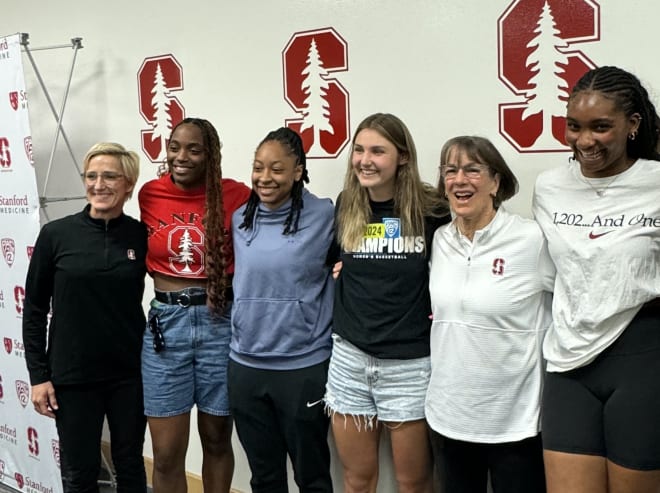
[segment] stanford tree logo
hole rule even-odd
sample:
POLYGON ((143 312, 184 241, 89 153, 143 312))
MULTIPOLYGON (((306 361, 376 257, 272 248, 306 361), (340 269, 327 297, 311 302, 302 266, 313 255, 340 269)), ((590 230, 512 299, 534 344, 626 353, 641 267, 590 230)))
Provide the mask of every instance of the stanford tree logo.
POLYGON ((295 33, 287 44, 282 53, 283 64, 284 98, 298 116, 286 120, 286 125, 301 135, 306 155, 311 158, 330 158, 338 156, 349 140, 349 96, 347 91, 332 74, 348 70, 348 53, 346 41, 332 28, 315 30, 295 33))
POLYGON ((145 58, 138 72, 139 111, 145 121, 149 124, 149 128, 141 130, 142 138, 142 149, 152 162, 162 162, 166 156, 166 142, 172 128, 185 117, 185 109, 173 93, 183 89, 183 71, 181 66, 172 54, 145 58))
POLYGON ((168 238, 168 248, 171 255, 169 259, 170 269, 177 274, 186 275, 198 275, 204 268, 205 261, 204 252, 202 248, 204 244, 204 235, 198 228, 193 225, 177 226, 170 231, 168 238))
POLYGON ((566 102, 571 88, 584 73, 596 65, 576 46, 582 43, 600 40, 600 15, 599 6, 594 0, 514 0, 498 20, 498 76, 514 96, 513 102, 499 104, 499 126, 501 135, 520 152, 551 152, 567 150, 564 135, 566 102))
POLYGON ((7 137, 0 137, 0 169, 7 169, 11 166, 12 162, 11 154, 10 149, 10 145, 9 141, 7 137))

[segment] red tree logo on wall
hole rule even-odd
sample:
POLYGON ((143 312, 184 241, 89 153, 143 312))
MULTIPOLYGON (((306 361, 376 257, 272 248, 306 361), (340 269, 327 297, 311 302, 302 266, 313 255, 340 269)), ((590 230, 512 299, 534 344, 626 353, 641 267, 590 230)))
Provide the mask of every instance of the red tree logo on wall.
POLYGON ((138 72, 139 110, 145 121, 149 124, 150 128, 142 130, 142 149, 152 162, 162 162, 166 155, 166 142, 173 127, 183 119, 185 115, 184 107, 172 93, 183 89, 183 71, 181 66, 172 54, 145 58, 138 72))
POLYGON ((514 0, 498 20, 498 77, 518 98, 518 102, 499 104, 499 128, 501 135, 520 152, 554 152, 567 150, 564 136, 566 103, 570 90, 581 76, 595 65, 585 54, 573 47, 576 43, 600 40, 600 15, 599 6, 594 0, 514 0))
POLYGON ((282 53, 283 63, 284 98, 299 116, 295 118, 286 120, 286 126, 296 131, 301 135, 307 156, 313 158, 328 158, 337 157, 349 140, 349 93, 331 74, 348 70, 347 43, 333 28, 326 28, 317 30, 295 33, 287 44, 282 53))

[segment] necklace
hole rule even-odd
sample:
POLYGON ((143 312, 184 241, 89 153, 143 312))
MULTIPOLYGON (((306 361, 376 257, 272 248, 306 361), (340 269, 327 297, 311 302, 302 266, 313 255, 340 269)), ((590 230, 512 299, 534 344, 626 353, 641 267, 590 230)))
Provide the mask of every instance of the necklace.
POLYGON ((597 187, 586 177, 580 173, 580 175, 585 183, 592 189, 593 189, 598 197, 603 197, 606 191, 622 173, 617 174, 602 187, 597 187))

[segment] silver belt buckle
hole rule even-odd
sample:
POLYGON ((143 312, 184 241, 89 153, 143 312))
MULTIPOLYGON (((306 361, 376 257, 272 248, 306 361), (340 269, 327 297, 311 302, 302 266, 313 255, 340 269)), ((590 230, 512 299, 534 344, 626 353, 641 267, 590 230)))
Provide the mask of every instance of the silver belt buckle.
POLYGON ((176 301, 179 306, 186 308, 190 306, 191 304, 191 299, 190 295, 186 293, 181 293, 183 294, 178 295, 176 301))

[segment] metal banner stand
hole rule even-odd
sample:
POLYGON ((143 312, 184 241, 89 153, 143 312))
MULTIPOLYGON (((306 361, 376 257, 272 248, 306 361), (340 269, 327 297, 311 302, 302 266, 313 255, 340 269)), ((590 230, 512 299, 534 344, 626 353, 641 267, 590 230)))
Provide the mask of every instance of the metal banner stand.
MULTIPOLYGON (((29 33, 21 33, 21 43, 23 51, 27 56, 57 124, 55 136, 51 147, 46 176, 42 192, 39 198, 40 206, 47 220, 50 221, 46 209, 47 203, 84 199, 85 195, 79 196, 55 197, 47 195, 48 186, 52 167, 60 135, 65 143, 72 161, 79 175, 81 174, 81 170, 63 126, 62 122, 70 88, 78 50, 82 48, 82 38, 78 37, 72 38, 69 44, 56 45, 34 48, 29 47, 29 33), (73 48, 73 55, 62 102, 59 112, 55 107, 41 74, 32 55, 33 51, 56 49, 73 48)), ((101 448, 100 452, 103 468, 107 471, 108 479, 99 479, 97 484, 113 488, 117 486, 116 476, 108 459, 101 448)))
POLYGON ((52 144, 42 193, 39 198, 40 202, 40 206, 47 220, 51 220, 50 219, 45 208, 49 202, 57 202, 84 199, 86 196, 56 197, 48 197, 47 192, 52 166, 60 135, 61 134, 66 145, 74 165, 79 174, 81 174, 80 168, 76 159, 71 145, 62 125, 62 120, 67 101, 78 50, 82 48, 82 38, 78 37, 72 38, 70 44, 64 44, 33 48, 29 46, 29 33, 21 33, 21 44, 32 66, 37 79, 57 124, 55 136, 52 144), (61 106, 58 112, 51 98, 48 90, 32 55, 33 51, 56 49, 62 48, 73 48, 73 55, 66 86, 61 106))

